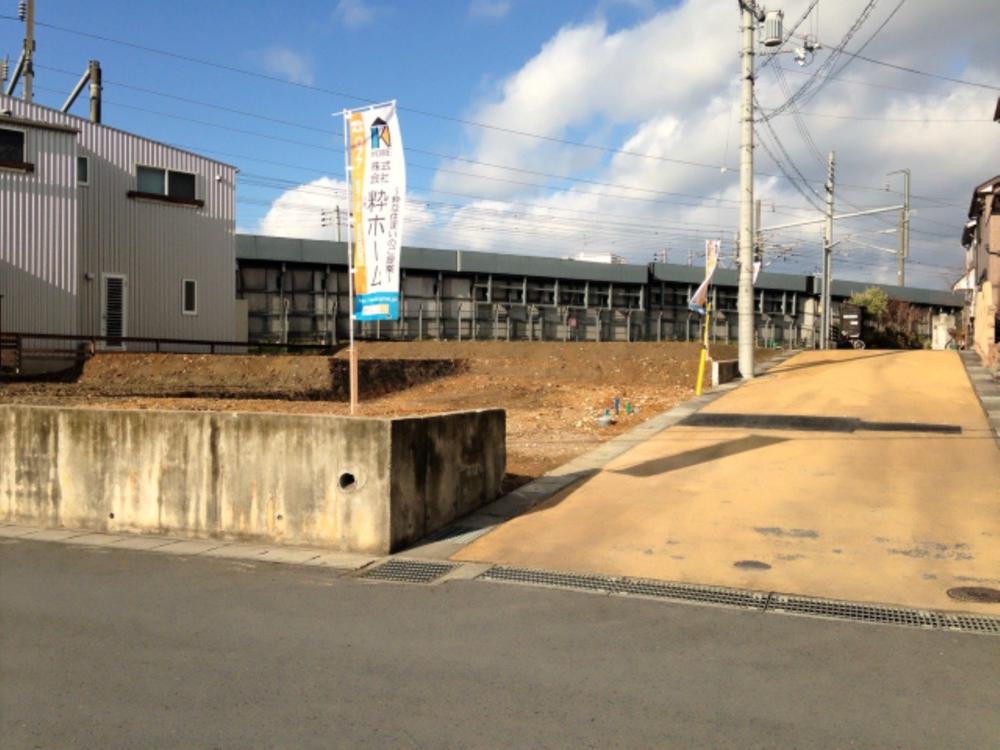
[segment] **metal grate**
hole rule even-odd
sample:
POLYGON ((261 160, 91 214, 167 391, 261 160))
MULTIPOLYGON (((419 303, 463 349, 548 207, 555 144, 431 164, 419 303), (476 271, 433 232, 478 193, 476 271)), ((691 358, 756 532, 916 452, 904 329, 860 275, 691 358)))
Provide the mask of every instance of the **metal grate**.
POLYGON ((865 622, 937 629, 944 629, 983 633, 1000 634, 1000 618, 962 614, 956 614, 881 605, 793 596, 775 595, 771 599, 767 609, 776 611, 865 622))
POLYGON ((483 579, 543 586, 609 593, 616 591, 619 584, 619 579, 605 576, 582 574, 564 573, 549 571, 496 566, 489 569, 479 577, 483 579))
POLYGON ((361 574, 360 578, 413 583, 430 583, 459 566, 455 564, 396 559, 392 559, 381 565, 368 570, 361 574))
POLYGON ((882 605, 785 595, 740 589, 639 579, 548 571, 536 569, 495 566, 480 575, 479 579, 602 593, 694 602, 809 616, 913 627, 1000 635, 1000 618, 983 615, 951 613, 882 605))
POLYGON ((562 573, 558 572, 497 566, 486 571, 479 578, 490 580, 634 596, 691 601, 724 605, 764 609, 767 598, 765 593, 716 587, 586 574, 562 573))
POLYGON ((619 593, 639 596, 672 599, 764 610, 768 596, 765 592, 698 585, 631 579, 624 579, 619 593))

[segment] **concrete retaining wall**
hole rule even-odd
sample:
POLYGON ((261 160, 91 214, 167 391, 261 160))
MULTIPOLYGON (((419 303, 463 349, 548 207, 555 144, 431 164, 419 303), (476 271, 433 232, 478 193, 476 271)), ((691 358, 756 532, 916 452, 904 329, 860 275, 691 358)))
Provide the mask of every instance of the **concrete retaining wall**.
POLYGON ((327 546, 335 549, 384 554, 398 549, 498 497, 505 466, 505 413, 498 409, 399 419, 377 419, 256 413, 226 413, 83 409, 0 405, 0 516, 9 521, 100 530, 248 539, 327 546))

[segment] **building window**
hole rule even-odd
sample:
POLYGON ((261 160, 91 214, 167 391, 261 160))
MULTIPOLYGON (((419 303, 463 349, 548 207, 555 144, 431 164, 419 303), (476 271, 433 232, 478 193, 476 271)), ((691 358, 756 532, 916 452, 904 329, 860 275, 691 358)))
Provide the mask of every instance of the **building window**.
POLYGON ((137 169, 137 188, 138 192, 153 195, 166 195, 166 170, 139 166, 137 169))
POLYGON ((169 171, 167 193, 169 197, 193 201, 196 197, 195 192, 195 175, 188 173, 169 171))
POLYGON ((147 199, 158 199, 168 202, 201 207, 205 202, 196 198, 196 175, 191 173, 137 165, 136 170, 136 191, 129 191, 129 197, 147 199))
POLYGON ((197 315, 197 281, 190 279, 183 279, 183 313, 186 315, 197 315))
POLYGON ((81 185, 89 185, 89 157, 79 156, 77 158, 77 182, 81 185))
POLYGON ((32 165, 26 164, 25 147, 25 131, 5 128, 0 128, 0 166, 32 171, 32 165))

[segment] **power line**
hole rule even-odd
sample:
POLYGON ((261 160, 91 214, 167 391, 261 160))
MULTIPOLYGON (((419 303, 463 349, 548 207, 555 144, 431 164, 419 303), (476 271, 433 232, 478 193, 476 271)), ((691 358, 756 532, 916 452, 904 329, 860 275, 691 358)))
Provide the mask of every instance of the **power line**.
POLYGON ((827 113, 807 112, 799 111, 800 116, 859 121, 906 123, 992 123, 991 118, 907 118, 877 117, 848 115, 827 113))
MULTIPOLYGON (((863 51, 885 27, 902 7, 907 0, 900 0, 893 9, 877 28, 873 31, 857 51, 858 54, 863 51)), ((830 75, 839 76, 846 68, 849 64, 850 60, 843 63, 838 69, 826 77, 809 96, 810 99, 814 98, 828 83, 830 79, 830 75)), ((845 49, 840 50, 844 54, 853 55, 845 49)))
POLYGON ((846 46, 871 14, 878 0, 869 0, 855 21, 838 44, 803 84, 783 103, 761 119, 767 119, 783 112, 808 94, 813 88, 822 83, 823 77, 833 67, 846 46))
POLYGON ((846 54, 869 63, 891 68, 909 73, 942 80, 958 84, 985 89, 992 91, 1000 91, 1000 86, 996 86, 952 77, 941 74, 925 71, 893 63, 878 60, 859 54, 844 51, 846 54))

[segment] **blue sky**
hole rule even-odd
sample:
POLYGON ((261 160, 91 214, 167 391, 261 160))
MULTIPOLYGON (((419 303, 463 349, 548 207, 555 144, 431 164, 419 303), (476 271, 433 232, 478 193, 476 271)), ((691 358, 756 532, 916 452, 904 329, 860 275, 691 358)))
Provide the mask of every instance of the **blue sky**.
MULTIPOLYGON (((332 2, 319 0, 227 2, 220 0, 124 3, 108 0, 83 3, 66 0, 36 0, 38 21, 338 91, 377 101, 398 98, 400 105, 458 117, 469 114, 474 102, 492 94, 498 82, 515 70, 563 25, 601 15, 613 26, 630 23, 655 10, 655 3, 582 3, 577 1, 519 2, 453 0, 424 3, 332 2)), ((358 100, 262 80, 40 26, 36 59, 36 98, 40 103, 58 107, 91 57, 101 60, 105 82, 105 123, 157 139, 190 147, 239 166, 245 172, 299 181, 310 177, 309 171, 250 161, 239 154, 274 162, 310 166, 313 176, 342 174, 342 155, 233 132, 250 130, 311 144, 340 146, 339 120, 329 116, 344 107, 359 106, 358 100), (121 83, 300 123, 332 134, 284 126, 121 87, 121 83), (218 127, 157 115, 154 111, 225 126, 218 127)), ((407 144, 452 154, 466 137, 461 125, 404 112, 401 116, 407 144)), ((0 53, 16 59, 23 35, 21 24, 0 19, 0 53)), ((251 228, 266 207, 241 202, 238 224, 251 228)), ((408 177, 414 189, 430 182, 432 172, 414 168, 408 177)), ((274 191, 249 186, 240 191, 243 197, 274 198, 274 191)), ((84 94, 72 110, 84 116, 87 107, 84 94)), ((11 7, 0 11, 14 15, 15 0, 2 0, 11 7)), ((423 157, 419 163, 437 163, 435 158, 423 157)))
MULTIPOLYGON (((307 237, 332 237, 319 212, 339 202, 343 161, 337 110, 362 103, 340 92, 375 101, 398 98, 407 153, 410 207, 406 243, 559 256, 581 252, 612 252, 639 263, 666 249, 674 262, 700 253, 706 238, 723 239, 723 264, 730 263, 738 202, 737 155, 738 17, 733 0, 427 0, 299 0, 289 3, 214 0, 162 2, 37 0, 36 97, 42 103, 58 107, 90 58, 100 59, 105 74, 104 122, 238 165, 238 227, 243 230, 307 237), (44 26, 49 24, 271 76, 266 80, 44 26), (492 129, 454 122, 447 117, 489 123, 492 129)), ((957 241, 972 186, 991 176, 1000 162, 1000 139, 989 120, 998 93, 845 58, 846 66, 793 114, 776 117, 757 152, 757 196, 765 201, 765 225, 816 216, 814 191, 822 192, 826 151, 838 152, 838 211, 898 203, 898 187, 885 173, 907 166, 913 171, 914 208, 910 280, 926 286, 945 287, 962 269, 962 253, 957 241)), ((954 0, 946 6, 926 0, 881 0, 847 47, 882 60, 974 81, 1000 81, 1000 54, 990 25, 969 22, 981 16, 982 0, 954 0)), ((866 0, 823 0, 800 29, 816 33, 825 47, 810 66, 799 68, 784 54, 759 78, 759 97, 766 110, 806 81, 864 11, 866 0)), ((893 281, 895 258, 870 246, 895 247, 894 215, 837 225, 839 277, 893 281)), ((819 231, 813 228, 775 235, 767 256, 772 270, 811 272, 817 267, 819 231)), ((0 53, 15 59, 21 46, 22 24, 0 17, 0 53)), ((786 24, 800 17, 810 0, 785 0, 786 24)), ((0 0, 0 15, 14 15, 16 0, 0 0)))

